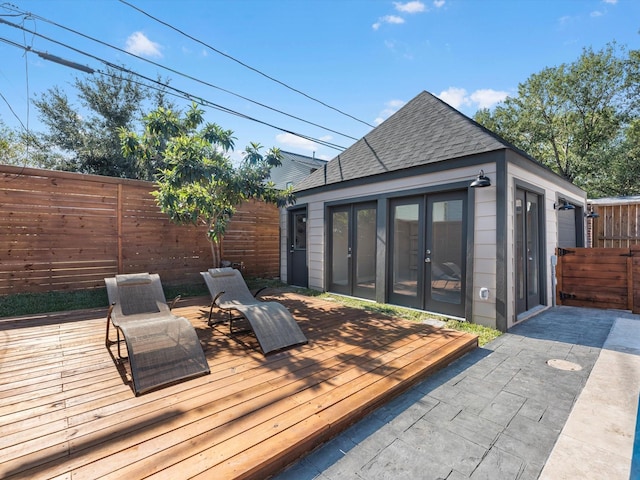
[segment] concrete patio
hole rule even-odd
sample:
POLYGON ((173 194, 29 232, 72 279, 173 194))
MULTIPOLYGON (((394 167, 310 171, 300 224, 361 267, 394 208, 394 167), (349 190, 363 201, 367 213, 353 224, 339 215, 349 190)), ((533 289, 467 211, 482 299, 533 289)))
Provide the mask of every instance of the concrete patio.
POLYGON ((473 351, 364 419, 278 476, 276 480, 401 479, 493 480, 524 479, 628 479, 632 461, 640 380, 640 316, 617 310, 601 310, 570 307, 555 307, 525 321, 494 341, 473 351))

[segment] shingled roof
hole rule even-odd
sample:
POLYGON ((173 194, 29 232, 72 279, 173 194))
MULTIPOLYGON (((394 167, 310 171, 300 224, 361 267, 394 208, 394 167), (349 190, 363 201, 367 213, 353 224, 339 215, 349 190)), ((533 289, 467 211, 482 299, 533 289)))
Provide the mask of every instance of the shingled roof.
POLYGON ((327 164, 325 169, 320 169, 308 177, 297 186, 296 190, 301 191, 349 180, 357 179, 461 157, 514 147, 477 123, 428 92, 423 91, 393 115, 327 164))

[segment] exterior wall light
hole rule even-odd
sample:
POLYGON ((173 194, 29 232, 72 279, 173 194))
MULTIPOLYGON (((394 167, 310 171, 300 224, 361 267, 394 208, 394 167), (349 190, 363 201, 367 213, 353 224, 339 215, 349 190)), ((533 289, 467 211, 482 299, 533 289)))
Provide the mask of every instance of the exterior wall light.
POLYGON ((575 206, 569 203, 566 199, 562 198, 558 198, 558 203, 554 203, 554 209, 561 210, 574 210, 575 206))
POLYGON ((490 177, 485 176, 483 170, 480 170, 480 171, 476 179, 471 182, 470 187, 474 188, 481 187, 479 188, 491 186, 491 182, 489 178, 490 177))

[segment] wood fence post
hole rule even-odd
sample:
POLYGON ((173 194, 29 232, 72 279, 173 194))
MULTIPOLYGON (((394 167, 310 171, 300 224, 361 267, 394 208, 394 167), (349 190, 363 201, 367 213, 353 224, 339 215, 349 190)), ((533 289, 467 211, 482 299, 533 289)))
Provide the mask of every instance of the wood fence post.
POLYGON ((123 255, 122 253, 123 241, 122 237, 123 233, 122 229, 123 217, 123 184, 118 182, 117 189, 117 202, 116 213, 117 235, 117 270, 118 274, 123 274, 123 255))
POLYGON ((631 249, 629 255, 626 260, 627 272, 627 293, 628 297, 627 304, 627 309, 633 312, 634 308, 634 299, 633 276, 633 259, 631 249))
POLYGON ((556 247, 556 258, 557 258, 555 275, 556 279, 556 288, 554 294, 556 297, 556 305, 562 305, 562 299, 559 293, 562 291, 563 265, 562 266, 563 261, 563 257, 560 253, 560 249, 556 247))
POLYGON ((630 294, 632 298, 630 306, 630 310, 635 314, 640 313, 640 298, 636 299, 636 292, 640 292, 640 289, 637 289, 635 285, 635 278, 639 278, 640 282, 640 275, 636 276, 635 274, 637 269, 640 264, 640 245, 633 245, 630 249, 631 257, 630 255, 631 265, 631 273, 628 279, 629 286, 630 290, 630 294))

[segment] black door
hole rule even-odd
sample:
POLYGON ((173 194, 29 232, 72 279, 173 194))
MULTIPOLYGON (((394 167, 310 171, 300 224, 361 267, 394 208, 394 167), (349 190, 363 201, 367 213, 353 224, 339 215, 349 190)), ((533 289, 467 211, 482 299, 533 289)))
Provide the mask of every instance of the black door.
POLYGON ((392 201, 390 207, 391 220, 389 286, 389 302, 396 304, 454 316, 463 317, 465 308, 466 232, 466 191, 405 198, 392 201))
POLYGON ((376 203, 366 203, 341 206, 332 208, 329 217, 330 221, 329 238, 330 247, 329 276, 329 290, 333 292, 370 299, 375 299, 376 289, 376 203))
POLYGON ((542 242, 541 227, 541 196, 529 191, 518 189, 516 193, 515 216, 516 258, 516 292, 517 314, 524 312, 542 303, 542 291, 541 260, 542 242))
POLYGON ((308 288, 307 244, 307 213, 306 208, 293 210, 289 211, 289 242, 288 269, 288 284, 308 288))

